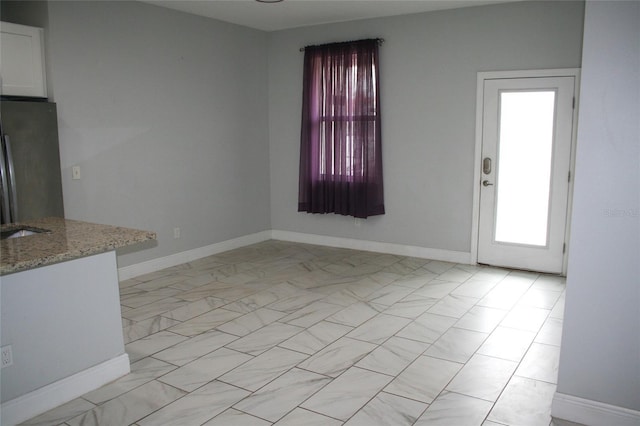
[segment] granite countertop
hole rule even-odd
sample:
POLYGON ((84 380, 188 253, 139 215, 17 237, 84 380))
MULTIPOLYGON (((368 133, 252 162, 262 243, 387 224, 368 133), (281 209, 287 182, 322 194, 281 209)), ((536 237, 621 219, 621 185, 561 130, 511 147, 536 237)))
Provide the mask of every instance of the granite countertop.
POLYGON ((53 217, 1 226, 0 230, 5 231, 20 227, 36 228, 51 231, 47 233, 39 233, 24 237, 4 239, 0 241, 0 275, 5 275, 55 263, 73 260, 78 258, 101 253, 145 241, 156 239, 156 234, 152 232, 113 226, 90 223, 53 217))

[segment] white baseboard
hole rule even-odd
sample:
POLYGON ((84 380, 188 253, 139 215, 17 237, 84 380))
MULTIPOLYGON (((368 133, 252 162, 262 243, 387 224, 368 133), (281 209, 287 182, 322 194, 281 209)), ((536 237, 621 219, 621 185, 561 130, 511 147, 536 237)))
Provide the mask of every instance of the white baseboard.
POLYGON ((271 237, 276 240, 280 240, 310 244, 367 251, 391 254, 458 263, 471 264, 471 253, 397 244, 354 239, 345 238, 276 230, 272 230, 271 237))
POLYGON ((130 372, 129 356, 125 353, 112 359, 36 390, 1 404, 0 417, 0 424, 4 426, 13 426, 81 396, 125 375, 130 372))
POLYGON ((118 269, 119 279, 124 280, 149 273, 196 260, 205 257, 268 240, 271 238, 271 231, 264 231, 256 233, 198 248, 147 261, 132 265, 123 267, 118 269))
POLYGON ((603 403, 556 392, 553 398, 551 411, 551 415, 556 418, 565 420, 590 426, 606 426, 610 425, 623 426, 635 426, 640 425, 640 411, 631 410, 626 408, 603 403))

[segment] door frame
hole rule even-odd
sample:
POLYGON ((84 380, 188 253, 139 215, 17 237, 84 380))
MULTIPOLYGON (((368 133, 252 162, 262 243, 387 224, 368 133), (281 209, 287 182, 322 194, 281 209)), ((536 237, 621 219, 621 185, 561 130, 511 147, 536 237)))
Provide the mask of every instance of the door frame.
POLYGON ((485 80, 557 77, 574 77, 574 103, 571 142, 570 165, 570 176, 568 194, 567 216, 565 230, 565 250, 563 256, 563 262, 562 275, 566 275, 569 247, 570 221, 572 212, 575 160, 577 133, 580 80, 580 68, 564 68, 562 69, 547 69, 529 70, 477 72, 475 148, 474 161, 473 184, 472 222, 471 237, 471 263, 478 264, 478 246, 480 211, 481 170, 484 114, 484 84, 485 80))

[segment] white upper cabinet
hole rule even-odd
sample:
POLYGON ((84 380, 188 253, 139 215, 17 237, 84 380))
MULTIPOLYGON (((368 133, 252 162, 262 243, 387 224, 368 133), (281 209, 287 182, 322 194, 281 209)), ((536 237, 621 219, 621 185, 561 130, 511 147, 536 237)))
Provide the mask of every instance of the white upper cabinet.
POLYGON ((47 97, 44 52, 44 38, 43 29, 34 27, 4 22, 0 22, 0 73, 2 84, 2 95, 33 97, 47 97))

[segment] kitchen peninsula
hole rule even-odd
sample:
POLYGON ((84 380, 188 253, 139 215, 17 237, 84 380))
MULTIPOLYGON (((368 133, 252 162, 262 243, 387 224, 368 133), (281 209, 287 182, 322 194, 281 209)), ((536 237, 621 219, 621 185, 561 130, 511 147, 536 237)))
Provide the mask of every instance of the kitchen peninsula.
POLYGON ((155 239, 156 233, 112 226, 95 224, 59 218, 46 218, 1 227, 3 238, 0 243, 0 313, 1 317, 0 342, 3 349, 10 347, 12 355, 11 363, 3 368, 0 374, 3 425, 15 424, 69 401, 130 372, 128 355, 124 351, 116 258, 115 249, 155 239), (4 238, 13 234, 17 238, 4 238))

